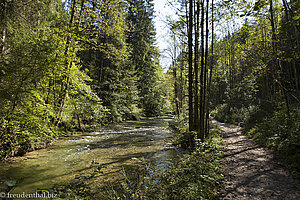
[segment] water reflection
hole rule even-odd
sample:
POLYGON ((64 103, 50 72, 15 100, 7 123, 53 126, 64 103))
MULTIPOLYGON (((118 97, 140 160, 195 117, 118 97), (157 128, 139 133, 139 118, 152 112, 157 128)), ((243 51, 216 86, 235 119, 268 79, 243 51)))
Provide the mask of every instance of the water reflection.
POLYGON ((156 167, 164 169, 165 166, 172 163, 178 156, 178 152, 173 148, 168 145, 166 139, 172 135, 167 127, 166 121, 173 120, 170 118, 159 118, 150 120, 136 121, 130 121, 114 125, 110 125, 93 132, 74 135, 61 139, 48 148, 28 153, 24 157, 14 158, 10 161, 0 165, 0 191, 8 190, 7 181, 15 181, 14 187, 12 188, 11 193, 20 193, 24 192, 29 193, 34 192, 39 188, 48 188, 57 183, 62 184, 66 184, 74 179, 76 174, 87 172, 92 161, 107 165, 107 168, 103 169, 103 174, 96 183, 103 184, 113 181, 121 174, 118 172, 124 168, 132 168, 140 164, 141 160, 150 159, 156 167))

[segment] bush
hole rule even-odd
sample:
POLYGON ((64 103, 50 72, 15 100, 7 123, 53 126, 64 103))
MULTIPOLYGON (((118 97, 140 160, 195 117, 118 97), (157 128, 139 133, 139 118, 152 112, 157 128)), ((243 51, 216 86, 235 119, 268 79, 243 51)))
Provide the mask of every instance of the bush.
POLYGON ((191 153, 187 155, 179 162, 177 166, 173 167, 169 172, 165 178, 163 183, 164 183, 160 190, 162 195, 159 197, 162 199, 214 199, 214 196, 218 188, 224 177, 223 176, 220 169, 219 157, 221 154, 219 147, 221 143, 221 138, 215 135, 213 137, 207 138, 205 142, 196 142, 196 150, 191 153))
POLYGON ((1 119, 2 122, 0 126, 0 159, 6 159, 7 157, 24 155, 28 151, 32 150, 36 147, 35 143, 39 143, 40 146, 42 142, 43 143, 47 143, 51 140, 54 135, 58 134, 53 127, 36 117, 29 115, 18 115, 20 116, 15 116, 8 121, 8 120, 1 119))
POLYGON ((195 147, 195 141, 197 133, 195 132, 190 132, 187 127, 188 127, 187 122, 184 120, 180 120, 178 119, 171 122, 169 122, 169 127, 172 131, 174 135, 173 134, 173 138, 172 142, 174 146, 181 147, 185 149, 195 147))
POLYGON ((229 111, 228 104, 219 104, 211 113, 212 117, 213 115, 215 119, 221 122, 227 122, 227 123, 231 121, 230 116, 229 114, 228 116, 229 111))
POLYGON ((251 136, 262 145, 279 152, 281 156, 289 168, 293 170, 300 175, 300 162, 299 164, 300 156, 300 120, 300 108, 292 108, 290 112, 290 116, 288 116, 286 110, 275 111, 273 114, 264 118, 253 127, 247 133, 251 136))
MULTIPOLYGON (((214 199, 216 192, 224 178, 221 172, 219 158, 221 154, 220 147, 222 140, 219 134, 221 130, 214 126, 211 130, 211 136, 207 138, 205 142, 196 142, 196 147, 194 151, 187 154, 175 164, 164 170, 159 170, 154 168, 147 164, 144 164, 144 170, 134 173, 128 173, 124 172, 124 181, 115 187, 110 187, 105 190, 103 196, 106 199, 214 199)), ((176 130, 185 130, 183 121, 178 121, 171 124, 171 127, 176 130)))
POLYGON ((231 107, 230 108, 228 104, 221 104, 216 107, 216 109, 211 112, 211 115, 215 117, 215 119, 221 122, 230 123, 237 125, 243 125, 253 121, 265 115, 263 111, 257 106, 251 105, 248 107, 240 107, 242 108, 231 107))

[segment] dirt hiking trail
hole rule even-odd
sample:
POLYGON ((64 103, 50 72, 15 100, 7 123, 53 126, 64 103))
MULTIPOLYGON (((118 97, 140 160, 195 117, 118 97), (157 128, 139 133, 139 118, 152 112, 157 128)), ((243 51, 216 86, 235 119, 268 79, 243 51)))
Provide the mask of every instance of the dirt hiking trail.
POLYGON ((218 199, 227 200, 296 200, 300 200, 300 181, 292 178, 290 173, 282 166, 276 163, 271 152, 261 147, 254 141, 250 138, 242 133, 240 127, 218 122, 214 120, 212 121, 221 127, 224 142, 223 151, 223 155, 221 161, 222 166, 225 177, 225 182, 222 190, 220 191, 218 199))

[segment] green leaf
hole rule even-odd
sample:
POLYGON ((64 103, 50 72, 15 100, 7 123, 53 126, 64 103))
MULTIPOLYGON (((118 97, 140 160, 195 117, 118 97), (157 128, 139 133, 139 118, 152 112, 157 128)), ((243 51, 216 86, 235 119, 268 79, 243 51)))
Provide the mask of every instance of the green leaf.
POLYGON ((300 19, 300 15, 299 16, 295 16, 294 15, 293 20, 295 20, 295 21, 300 19))

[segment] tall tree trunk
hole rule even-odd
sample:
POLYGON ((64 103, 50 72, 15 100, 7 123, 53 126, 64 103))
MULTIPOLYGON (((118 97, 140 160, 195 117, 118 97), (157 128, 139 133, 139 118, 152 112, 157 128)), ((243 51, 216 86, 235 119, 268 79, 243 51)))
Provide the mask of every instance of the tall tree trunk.
POLYGON ((204 59, 205 55, 204 48, 204 1, 202 1, 201 6, 201 65, 200 84, 200 131, 198 134, 198 138, 202 140, 203 142, 204 138, 204 112, 203 107, 204 101, 204 59))
POLYGON ((204 137, 206 137, 209 128, 208 125, 208 120, 209 114, 208 109, 209 99, 208 94, 209 96, 209 87, 208 89, 210 83, 207 83, 208 69, 208 47, 209 25, 209 0, 207 0, 206 11, 206 39, 205 62, 205 71, 204 88, 204 101, 203 110, 205 111, 204 114, 204 137))
POLYGON ((290 114, 289 104, 288 95, 286 89, 283 84, 282 79, 282 71, 280 61, 277 54, 278 53, 277 42, 275 24, 274 19, 273 4, 273 0, 269 0, 270 8, 269 6, 270 18, 272 34, 272 38, 273 54, 274 57, 273 58, 275 67, 275 71, 277 71, 277 73, 275 73, 274 81, 278 80, 277 81, 280 89, 283 95, 285 104, 286 106, 288 117, 290 114))
POLYGON ((195 37, 194 56, 194 62, 195 80, 195 84, 194 86, 195 90, 194 97, 195 95, 194 110, 194 121, 195 129, 198 133, 200 131, 199 128, 199 91, 198 74, 199 56, 199 26, 200 8, 200 4, 197 0, 195 12, 196 17, 195 20, 195 37))
POLYGON ((174 52, 172 56, 173 69, 174 81, 174 96, 175 100, 176 114, 178 118, 180 117, 179 100, 179 92, 177 76, 176 59, 176 37, 174 32, 173 35, 173 43, 174 41, 173 47, 174 49, 173 50, 174 52))
MULTIPOLYGON (((211 57, 210 72, 208 86, 208 98, 207 102, 209 102, 211 97, 211 87, 212 79, 212 75, 214 60, 214 0, 212 0, 212 26, 211 30, 212 34, 211 47, 211 57)), ((206 119, 206 128, 207 126, 206 134, 209 135, 209 108, 207 104, 208 110, 207 108, 206 119)))
POLYGON ((3 24, 2 37, 2 49, 1 49, 2 51, 0 56, 4 57, 6 54, 6 42, 7 28, 6 21, 7 15, 6 17, 7 10, 6 12, 7 8, 7 3, 5 0, 3 4, 4 8, 3 20, 2 24, 3 22, 2 26, 3 24))
MULTIPOLYGON (((293 74, 294 72, 294 77, 291 77, 295 80, 294 81, 296 92, 300 94, 299 84, 299 80, 296 66, 295 62, 295 58, 294 57, 291 64, 292 72, 293 74)), ((284 6, 286 21, 286 23, 290 23, 289 22, 294 14, 294 13, 290 7, 286 0, 282 0, 284 6)), ((286 35, 289 39, 289 47, 290 49, 294 47, 291 30, 287 30, 289 31, 286 31, 286 35)), ((292 25, 295 32, 294 34, 297 35, 300 35, 298 34, 297 29, 297 25, 292 25)), ((299 36, 296 39, 296 46, 299 50, 299 39, 298 41, 299 36)))
POLYGON ((189 83, 189 129, 190 131, 194 131, 194 122, 193 115, 194 117, 193 106, 193 40, 192 36, 193 26, 193 0, 189 0, 189 8, 188 27, 188 55, 189 71, 188 75, 189 83))
MULTIPOLYGON (((55 121, 55 125, 58 125, 60 122, 62 117, 63 107, 64 107, 68 91, 69 84, 70 78, 70 72, 72 64, 72 60, 70 63, 68 60, 68 55, 70 46, 71 38, 70 33, 67 37, 64 55, 65 55, 66 59, 65 57, 66 62, 65 63, 67 67, 66 69, 67 73, 64 77, 64 79, 61 84, 61 94, 59 98, 59 107, 58 118, 56 122, 55 121)), ((76 0, 73 0, 72 4, 70 20, 69 21, 69 29, 71 29, 72 28, 75 14, 76 0)))
POLYGON ((180 104, 179 104, 181 116, 179 117, 181 118, 183 114, 183 109, 184 93, 184 89, 183 85, 185 85, 185 83, 183 81, 183 77, 184 65, 184 61, 182 57, 181 59, 180 74, 180 102, 179 100, 180 104))

